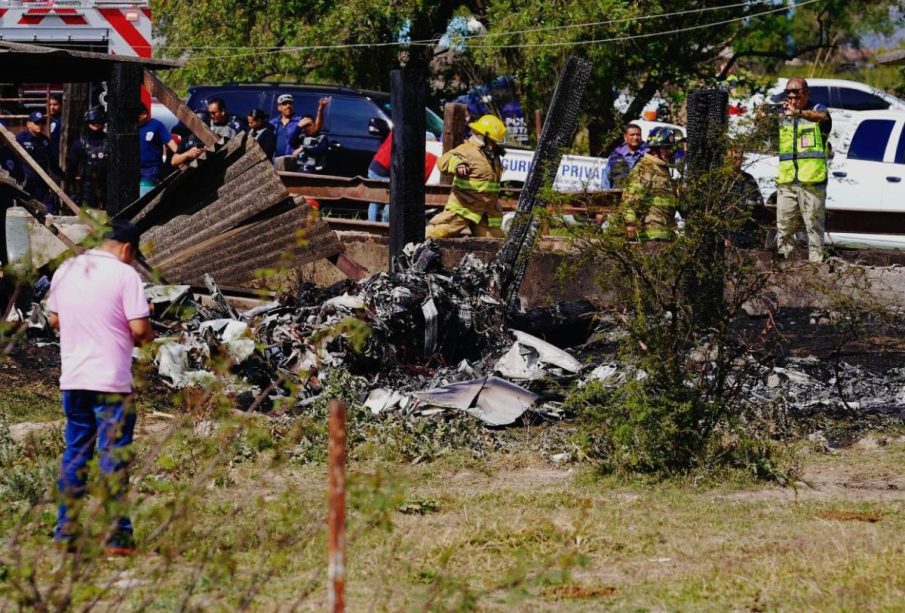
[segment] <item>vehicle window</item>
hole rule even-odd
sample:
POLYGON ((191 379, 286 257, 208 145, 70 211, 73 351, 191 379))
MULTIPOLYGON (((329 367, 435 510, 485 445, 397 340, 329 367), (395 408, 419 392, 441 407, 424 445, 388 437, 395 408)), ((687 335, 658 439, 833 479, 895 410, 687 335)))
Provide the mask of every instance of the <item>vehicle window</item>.
POLYGON ((233 115, 239 118, 245 118, 249 110, 259 106, 261 95, 259 91, 234 91, 225 90, 223 91, 214 91, 206 95, 199 102, 199 107, 202 106, 206 109, 207 102, 210 98, 217 97, 222 98, 226 104, 228 114, 233 115))
POLYGON ((905 164, 905 129, 900 134, 895 156, 895 163, 900 164, 905 164))
POLYGON ((882 162, 889 138, 895 123, 893 120, 871 119, 860 123, 853 137, 849 149, 848 158, 853 159, 882 162))
POLYGON ((840 87, 838 90, 838 101, 836 105, 839 108, 855 111, 882 110, 888 109, 890 105, 887 101, 880 97, 870 93, 850 88, 840 87))
POLYGON ((327 108, 329 115, 329 130, 334 133, 365 135, 369 134, 368 129, 369 120, 378 116, 378 112, 369 100, 352 98, 340 98, 334 97, 327 108))
MULTIPOLYGON (((425 127, 427 131, 432 133, 438 140, 442 140, 443 130, 443 122, 442 118, 430 109, 425 109, 426 119, 425 127)), ((380 106, 388 118, 391 118, 391 105, 389 99, 379 102, 380 106)))
POLYGON ((810 103, 817 104, 821 104, 828 107, 831 106, 830 101, 830 95, 829 88, 824 86, 816 86, 811 88, 809 99, 810 103))
MULTIPOLYGON (((833 106, 830 102, 829 88, 825 86, 813 86, 810 90, 810 94, 809 99, 810 103, 818 104, 822 104, 828 107, 833 106)), ((771 102, 776 104, 781 103, 785 100, 786 96, 785 92, 783 91, 773 95, 770 99, 771 102)))

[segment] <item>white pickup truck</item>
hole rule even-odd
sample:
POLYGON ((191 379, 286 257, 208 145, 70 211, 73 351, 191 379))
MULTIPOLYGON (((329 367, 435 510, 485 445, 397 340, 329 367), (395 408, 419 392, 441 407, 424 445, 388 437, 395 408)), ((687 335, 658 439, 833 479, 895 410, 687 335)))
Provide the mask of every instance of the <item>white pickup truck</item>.
MULTIPOLYGON (((840 138, 829 165, 827 193, 827 210, 861 213, 905 213, 905 117, 905 111, 889 110, 885 111, 867 111, 854 114, 845 133, 840 138)), ((827 242, 846 246, 905 249, 905 236, 832 232, 827 234, 827 242)), ((757 154, 746 157, 746 170, 755 177, 765 198, 769 198, 776 191, 775 180, 778 164, 778 156, 757 154)))

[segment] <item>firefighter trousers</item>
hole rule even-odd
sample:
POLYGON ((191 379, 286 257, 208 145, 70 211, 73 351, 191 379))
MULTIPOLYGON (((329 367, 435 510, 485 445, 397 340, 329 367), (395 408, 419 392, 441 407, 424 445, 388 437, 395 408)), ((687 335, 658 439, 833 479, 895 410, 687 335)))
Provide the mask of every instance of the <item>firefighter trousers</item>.
POLYGON ((426 229, 426 238, 443 238, 464 236, 466 229, 470 231, 471 236, 480 237, 502 237, 505 235, 500 228, 489 227, 486 213, 481 218, 480 223, 475 223, 451 211, 443 210, 431 219, 426 229))

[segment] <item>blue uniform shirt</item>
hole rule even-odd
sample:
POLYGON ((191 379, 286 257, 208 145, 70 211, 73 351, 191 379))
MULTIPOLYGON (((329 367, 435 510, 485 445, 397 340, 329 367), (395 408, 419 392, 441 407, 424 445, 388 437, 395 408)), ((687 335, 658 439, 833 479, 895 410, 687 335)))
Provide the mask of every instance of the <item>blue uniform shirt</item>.
POLYGON ((60 146, 62 126, 61 118, 58 116, 51 116, 49 128, 50 134, 49 138, 50 144, 50 154, 55 163, 59 164, 60 146))
POLYGON ((21 181, 23 177, 22 170, 17 158, 14 153, 4 146, 0 146, 0 169, 5 170, 15 181, 21 181))
POLYGON ((139 127, 140 149, 140 165, 142 169, 151 168, 159 168, 163 166, 162 150, 164 146, 168 144, 172 138, 170 133, 162 122, 151 117, 147 122, 139 127))
MULTIPOLYGON (((21 145, 41 168, 48 172, 56 172, 58 166, 52 162, 50 154, 50 140, 42 133, 38 135, 33 135, 27 130, 20 133, 16 138, 17 142, 21 145)), ((27 179, 35 179, 39 177, 36 172, 29 166, 23 163, 22 168, 27 179)))
POLYGON ((293 151, 291 143, 293 138, 298 130, 298 123, 302 117, 294 115, 287 124, 283 125, 282 121, 282 116, 278 116, 271 120, 270 123, 274 129, 276 141, 274 156, 278 156, 291 155, 293 151))

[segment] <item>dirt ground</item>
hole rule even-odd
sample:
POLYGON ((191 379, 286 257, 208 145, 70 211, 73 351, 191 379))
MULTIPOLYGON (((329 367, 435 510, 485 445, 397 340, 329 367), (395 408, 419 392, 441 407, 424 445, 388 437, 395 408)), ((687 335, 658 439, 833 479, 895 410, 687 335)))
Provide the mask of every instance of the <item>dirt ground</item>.
MULTIPOLYGON (((501 452, 482 457, 455 450, 429 462, 392 462, 378 452, 348 465, 347 588, 348 610, 652 610, 896 610, 905 607, 905 513, 905 429, 890 427, 863 433, 852 444, 832 445, 806 438, 789 446, 799 472, 795 483, 785 487, 754 481, 738 471, 718 477, 658 481, 603 476, 587 463, 555 463, 534 452, 501 452)), ((19 357, 0 369, 0 406, 21 457, 12 464, 20 477, 8 481, 0 518, 0 611, 39 607, 111 610, 323 610, 326 606, 326 466, 293 455, 301 439, 290 431, 278 437, 266 418, 226 412, 217 420, 209 414, 183 413, 164 387, 152 392, 140 404, 131 506, 140 551, 131 559, 106 558, 97 550, 104 523, 102 511, 92 496, 82 516, 89 532, 78 555, 67 555, 49 545, 54 518, 53 479, 59 456, 60 425, 53 364, 37 374, 22 369, 33 357, 19 357)), ((527 427, 516 434, 529 443, 553 434, 549 429, 527 427)))

